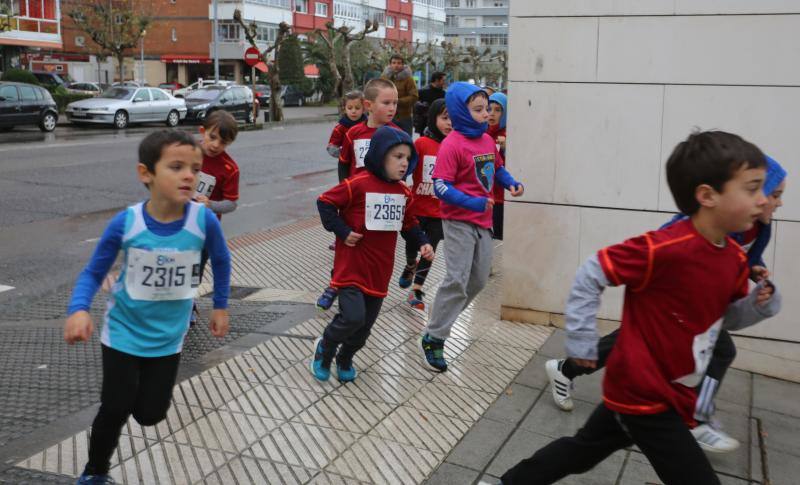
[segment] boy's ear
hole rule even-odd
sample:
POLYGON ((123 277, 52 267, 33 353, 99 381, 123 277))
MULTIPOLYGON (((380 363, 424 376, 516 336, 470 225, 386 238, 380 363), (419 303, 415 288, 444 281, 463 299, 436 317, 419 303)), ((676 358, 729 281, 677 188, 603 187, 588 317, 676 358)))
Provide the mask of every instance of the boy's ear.
POLYGON ((701 207, 705 207, 710 208, 716 207, 717 203, 717 198, 719 194, 714 188, 707 184, 703 184, 696 187, 695 192, 695 197, 698 203, 701 207))
POLYGON ((365 111, 369 111, 372 106, 372 102, 369 100, 365 98, 363 101, 363 108, 365 111))
POLYGON ((149 171, 146 165, 139 163, 137 166, 137 174, 139 179, 143 184, 148 185, 153 181, 155 174, 149 171))

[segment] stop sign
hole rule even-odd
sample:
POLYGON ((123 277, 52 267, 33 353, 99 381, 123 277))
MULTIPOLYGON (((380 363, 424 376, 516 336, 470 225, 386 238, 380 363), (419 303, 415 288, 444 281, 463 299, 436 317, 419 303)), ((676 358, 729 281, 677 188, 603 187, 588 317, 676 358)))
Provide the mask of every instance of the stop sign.
POLYGON ((259 50, 255 47, 249 47, 245 52, 244 56, 244 60, 247 65, 251 67, 255 66, 260 60, 261 55, 259 50))

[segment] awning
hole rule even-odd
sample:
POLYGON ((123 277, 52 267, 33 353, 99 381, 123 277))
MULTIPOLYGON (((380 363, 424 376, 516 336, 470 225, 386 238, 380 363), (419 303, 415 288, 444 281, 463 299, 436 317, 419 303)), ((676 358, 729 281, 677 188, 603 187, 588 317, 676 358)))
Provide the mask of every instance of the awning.
POLYGON ((165 63, 186 64, 211 64, 212 60, 208 56, 194 55, 161 55, 161 61, 165 63))
POLYGON ((256 69, 261 71, 265 73, 268 72, 268 66, 263 62, 259 62, 253 66, 256 69))
POLYGON ((304 75, 309 78, 319 78, 320 74, 320 72, 317 66, 312 64, 308 65, 304 65, 304 75))

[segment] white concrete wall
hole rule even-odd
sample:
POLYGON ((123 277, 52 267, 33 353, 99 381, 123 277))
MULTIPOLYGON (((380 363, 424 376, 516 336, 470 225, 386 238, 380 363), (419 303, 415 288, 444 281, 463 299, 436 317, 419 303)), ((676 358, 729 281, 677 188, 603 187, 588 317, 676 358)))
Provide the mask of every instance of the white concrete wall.
MULTIPOLYGON (((800 202, 800 186, 794 187, 794 175, 799 173, 800 137, 796 136, 800 99, 800 41, 800 2, 793 0, 539 0, 512 3, 510 13, 510 90, 508 166, 527 185, 524 198, 507 202, 504 307, 562 313, 575 268, 594 250, 661 225, 675 208, 664 177, 664 163, 673 147, 695 128, 727 130, 741 135, 781 162, 790 174, 784 207, 776 214, 775 235, 766 255, 785 296, 783 314, 744 333, 800 343, 800 202)), ((607 292, 600 317, 618 320, 621 312, 619 289, 607 292)))

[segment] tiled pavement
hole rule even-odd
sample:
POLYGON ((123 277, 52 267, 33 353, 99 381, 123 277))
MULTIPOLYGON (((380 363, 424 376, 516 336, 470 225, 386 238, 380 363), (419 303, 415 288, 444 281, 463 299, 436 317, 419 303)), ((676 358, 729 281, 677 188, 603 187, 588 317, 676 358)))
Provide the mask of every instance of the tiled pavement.
MULTIPOLYGON (((203 483, 334 484, 391 483, 468 484, 483 480, 494 484, 505 469, 558 436, 574 433, 599 399, 600 374, 578 381, 576 409, 570 414, 559 411, 553 406, 542 365, 548 357, 561 355, 563 333, 546 327, 499 321, 499 275, 495 275, 484 292, 458 321, 446 350, 452 366, 445 374, 432 374, 424 368, 415 345, 426 316, 404 305, 405 293, 393 287, 367 346, 355 359, 361 372, 354 384, 318 383, 307 371, 314 338, 320 334, 332 311, 308 320, 178 385, 167 420, 152 428, 141 428, 132 421, 127 425, 113 462, 112 476, 120 483, 173 484, 203 483)), ((720 394, 719 414, 728 431, 744 443, 736 453, 711 457, 725 484, 760 483, 766 469, 773 485, 797 483, 800 421, 800 386, 734 370, 730 372, 720 394)), ((311 303, 325 285, 333 254, 326 247, 333 238, 314 221, 304 221, 283 228, 242 237, 231 242, 234 258, 232 285, 259 288, 247 300, 311 303)), ((623 449, 588 474, 563 479, 564 484, 655 484, 659 481, 641 453, 623 449)), ((75 477, 86 459, 87 429, 17 464, 19 468, 75 477)), ((443 276, 443 260, 434 263, 426 290, 430 300, 443 276)), ((399 242, 395 279, 401 264, 403 242, 399 242)))

